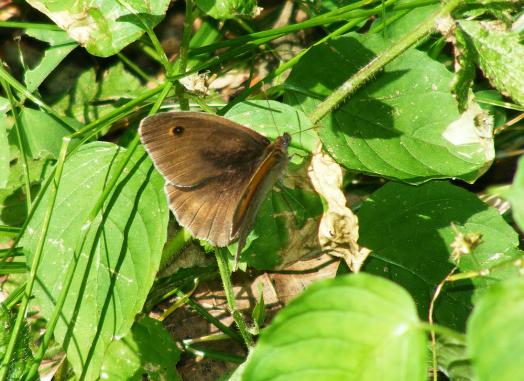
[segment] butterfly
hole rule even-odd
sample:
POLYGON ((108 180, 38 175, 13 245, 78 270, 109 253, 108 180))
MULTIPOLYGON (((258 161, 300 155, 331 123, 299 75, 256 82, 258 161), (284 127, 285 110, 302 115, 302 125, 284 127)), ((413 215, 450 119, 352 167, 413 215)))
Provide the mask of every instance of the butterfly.
POLYGON ((169 207, 180 225, 189 230, 194 237, 205 240, 218 247, 224 247, 238 239, 238 244, 235 259, 236 264, 247 237, 253 226, 257 212, 263 200, 287 167, 288 159, 288 149, 291 139, 290 135, 285 133, 272 142, 257 132, 223 117, 199 112, 163 112, 143 119, 138 129, 141 141, 157 169, 166 180, 164 189, 167 196, 169 207))

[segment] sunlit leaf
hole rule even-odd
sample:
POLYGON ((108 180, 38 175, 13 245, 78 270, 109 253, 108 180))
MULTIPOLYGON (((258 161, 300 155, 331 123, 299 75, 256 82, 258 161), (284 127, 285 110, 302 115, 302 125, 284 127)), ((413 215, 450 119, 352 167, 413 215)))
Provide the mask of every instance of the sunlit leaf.
MULTIPOLYGON (((113 144, 99 142, 83 145, 66 162, 36 278, 34 304, 39 306, 44 317, 49 318, 53 310, 55 302, 64 285, 64 276, 74 254, 79 256, 79 262, 59 321, 54 333, 56 339, 66 351, 68 359, 78 377, 88 380, 97 379, 107 346, 115 338, 127 334, 133 323, 135 316, 141 309, 157 272, 166 235, 168 213, 165 196, 162 189, 163 180, 153 169, 152 165, 143 150, 138 149, 125 169, 119 184, 106 203, 101 214, 92 223, 93 227, 90 231, 81 253, 74 253, 78 243, 87 230, 86 219, 105 187, 109 178, 116 175, 114 171, 115 163, 122 159, 124 152, 113 144)), ((27 255, 27 262, 31 264, 40 234, 49 195, 48 189, 29 224, 21 243, 27 255)))
POLYGON ((91 54, 104 57, 110 56, 118 52, 144 34, 144 24, 152 29, 162 20, 169 4, 169 0, 146 1, 134 0, 119 1, 107 0, 64 0, 59 2, 52 0, 28 0, 29 4, 43 13, 56 23, 59 27, 65 30, 71 38, 75 40, 91 54))
MULTIPOLYGON (((479 109, 472 108, 468 113, 459 114, 457 103, 449 89, 452 75, 444 65, 429 58, 426 53, 411 48, 386 66, 384 70, 332 112, 322 119, 319 134, 326 150, 340 164, 350 169, 413 183, 418 183, 437 178, 460 178, 471 183, 489 167, 494 156, 494 150, 490 124, 478 125, 479 109)), ((286 101, 308 113, 313 111, 320 102, 388 46, 388 42, 378 35, 363 35, 351 33, 311 49, 293 69, 286 83, 286 101)))
POLYGON ((524 330, 522 330, 522 317, 524 313, 524 278, 516 278, 499 283, 488 290, 478 302, 467 325, 467 337, 468 351, 472 359, 473 367, 478 380, 485 381, 514 381, 521 372, 521 365, 524 360, 524 330))
POLYGON ((277 379, 285 381, 332 380, 388 381, 399 380, 411 381, 426 380, 426 336, 420 327, 414 302, 405 290, 391 282, 366 274, 346 275, 332 280, 319 282, 313 285, 280 312, 268 328, 263 331, 249 359, 241 379, 251 381, 277 379))
POLYGON ((180 356, 180 351, 172 337, 165 329, 160 322, 146 316, 133 324, 131 331, 124 337, 114 341, 110 345, 104 357, 100 378, 109 380, 122 381, 142 381, 145 377, 149 380, 181 380, 176 371, 176 364, 180 356))

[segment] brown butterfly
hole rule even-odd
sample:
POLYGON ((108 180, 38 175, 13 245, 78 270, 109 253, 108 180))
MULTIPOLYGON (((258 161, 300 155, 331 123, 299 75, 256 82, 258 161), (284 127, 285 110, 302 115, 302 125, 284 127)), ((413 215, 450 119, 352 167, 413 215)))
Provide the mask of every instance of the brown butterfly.
POLYGON ((238 245, 235 263, 239 256, 254 222, 259 206, 287 166, 288 158, 287 150, 291 139, 289 134, 285 133, 272 143, 266 138, 251 129, 219 116, 194 112, 164 112, 143 119, 139 128, 141 141, 157 169, 166 179, 165 189, 168 199, 169 206, 179 223, 191 232, 193 236, 208 241, 216 246, 223 247, 238 239, 238 245))

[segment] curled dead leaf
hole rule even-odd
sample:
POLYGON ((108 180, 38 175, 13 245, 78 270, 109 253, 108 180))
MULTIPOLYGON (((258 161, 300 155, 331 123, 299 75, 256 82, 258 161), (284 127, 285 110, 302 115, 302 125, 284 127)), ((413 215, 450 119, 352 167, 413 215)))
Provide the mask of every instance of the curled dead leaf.
POLYGON ((343 175, 342 168, 330 156, 323 152, 320 143, 312 159, 308 174, 315 189, 324 199, 327 204, 327 210, 325 210, 321 220, 318 232, 318 239, 322 249, 331 255, 343 258, 352 271, 358 272, 370 251, 365 248, 360 248, 357 243, 358 237, 358 218, 346 205, 347 201, 345 195, 341 189, 342 185, 343 175))

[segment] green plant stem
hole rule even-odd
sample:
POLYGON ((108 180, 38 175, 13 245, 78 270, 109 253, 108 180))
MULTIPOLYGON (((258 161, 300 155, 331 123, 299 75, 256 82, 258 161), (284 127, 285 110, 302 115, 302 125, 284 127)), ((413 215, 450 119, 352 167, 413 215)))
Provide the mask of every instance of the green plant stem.
POLYGON ((228 262, 228 254, 227 249, 218 247, 214 249, 220 275, 223 285, 229 310, 236 324, 245 343, 248 348, 252 348, 254 345, 254 341, 249 331, 246 323, 241 313, 237 310, 234 292, 230 276, 231 274, 228 262))
POLYGON ((148 91, 134 99, 128 102, 123 106, 118 108, 98 119, 90 123, 84 127, 80 129, 71 135, 72 138, 78 138, 83 136, 97 128, 102 128, 120 118, 123 113, 133 110, 133 108, 148 99, 163 91, 164 91, 165 86, 159 86, 155 88, 148 91))
MULTIPOLYGON (((177 61, 177 67, 176 74, 185 74, 187 69, 188 55, 192 29, 193 19, 193 4, 192 0, 185 0, 185 15, 183 27, 183 34, 182 41, 180 46, 179 53, 177 61)), ((184 94, 184 88, 182 84, 178 82, 176 90, 179 100, 181 110, 185 111, 189 110, 189 102, 187 98, 184 94)), ((168 76, 172 73, 168 73, 167 72, 168 76)))
MULTIPOLYGON (((39 365, 51 340, 70 288, 78 263, 79 258, 82 251, 87 240, 89 233, 93 227, 93 223, 100 212, 105 202, 116 186, 120 177, 134 152, 140 143, 138 134, 130 144, 124 156, 115 167, 114 174, 91 210, 83 226, 84 230, 83 235, 75 249, 73 257, 69 265, 64 278, 64 285, 58 297, 52 314, 48 321, 47 327, 40 346, 34 357, 33 363, 25 380, 32 380, 37 374, 39 365)), ((168 81, 162 88, 162 92, 152 109, 150 113, 155 113, 170 90, 171 85, 168 81)))
POLYGON ((122 62, 126 65, 140 77, 146 81, 148 82, 153 81, 153 79, 145 73, 142 69, 123 54, 120 52, 118 52, 117 55, 122 62))
POLYGON ((56 31, 61 31, 63 30, 54 24, 34 23, 29 22, 9 21, 0 21, 0 28, 9 28, 32 29, 36 29, 56 31))
POLYGON ((462 2, 459 0, 450 0, 442 6, 440 10, 426 20, 416 29, 402 38, 397 42, 383 52, 346 81, 321 103, 318 106, 315 110, 308 115, 313 124, 317 124, 320 120, 346 100, 346 98, 353 94, 366 82, 372 78, 389 63, 394 59, 411 47, 415 45, 435 30, 436 24, 436 20, 446 16, 456 8, 462 2))
POLYGON ((6 233, 15 235, 20 233, 21 232, 21 228, 17 227, 2 225, 0 225, 0 232, 4 234, 6 233))
POLYGON ((352 11, 364 6, 380 1, 381 0, 362 0, 351 4, 309 19, 302 22, 288 25, 268 30, 253 33, 230 40, 222 41, 218 42, 191 50, 190 55, 196 55, 206 53, 222 48, 241 45, 247 42, 258 40, 262 38, 267 38, 274 39, 299 30, 311 28, 339 21, 344 21, 350 18, 354 18, 352 13, 348 15, 348 12, 352 11))
POLYGON ((24 319, 25 319, 30 298, 32 293, 37 271, 43 251, 47 233, 58 190, 59 185, 61 178, 66 154, 70 138, 65 137, 63 141, 52 186, 50 191, 48 203, 39 238, 35 251, 24 293, 21 304, 18 311, 16 319, 4 357, 1 364, 0 373, 0 381, 4 381, 7 377, 7 373, 24 319))
POLYGON ((8 97, 11 106, 11 110, 14 117, 15 126, 14 126, 19 146, 20 151, 23 161, 24 186, 26 195, 26 202, 27 214, 31 209, 32 204, 30 187, 31 185, 28 161, 27 157, 27 153, 25 149, 27 146, 24 137, 25 136, 22 127, 22 123, 19 110, 17 110, 17 103, 12 93, 11 88, 8 83, 4 80, 2 80, 2 86, 4 90, 8 97))
POLYGON ((276 78, 297 64, 302 57, 312 48, 329 40, 345 33, 366 19, 362 18, 360 19, 352 20, 321 39, 309 47, 304 49, 287 62, 283 63, 276 69, 254 85, 250 87, 246 87, 244 91, 220 110, 219 114, 223 115, 224 114, 235 105, 241 102, 254 92, 262 88, 263 85, 271 82, 275 78, 276 78))
MULTIPOLYGON (((230 328, 225 325, 212 315, 203 307, 199 304, 194 301, 190 297, 186 299, 186 304, 192 308, 200 315, 210 323, 217 327, 219 329, 226 334, 231 338, 240 343, 243 343, 243 338, 237 332, 230 328)), ((177 294, 180 298, 186 295, 179 290, 177 294)))

